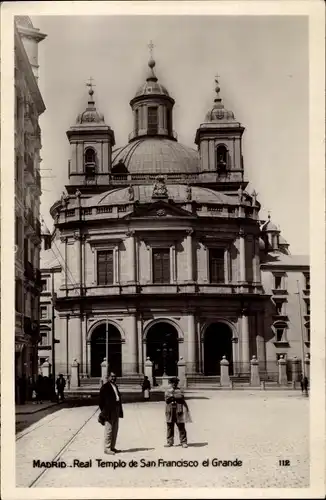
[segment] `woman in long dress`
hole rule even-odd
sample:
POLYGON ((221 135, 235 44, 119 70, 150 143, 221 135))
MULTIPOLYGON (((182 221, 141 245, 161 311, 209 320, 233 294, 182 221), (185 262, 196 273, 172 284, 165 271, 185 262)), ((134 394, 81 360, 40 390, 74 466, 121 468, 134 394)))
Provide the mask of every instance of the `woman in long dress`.
POLYGON ((145 376, 142 385, 142 389, 143 395, 145 400, 149 400, 150 398, 150 393, 151 385, 149 380, 147 376, 145 376))

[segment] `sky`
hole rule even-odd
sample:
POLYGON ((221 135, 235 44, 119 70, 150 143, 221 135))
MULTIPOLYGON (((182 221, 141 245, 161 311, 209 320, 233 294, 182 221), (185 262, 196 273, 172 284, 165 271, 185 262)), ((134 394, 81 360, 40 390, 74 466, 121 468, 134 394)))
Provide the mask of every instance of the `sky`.
POLYGON ((243 139, 245 177, 249 182, 248 191, 255 189, 262 207, 260 214, 263 220, 270 212, 273 222, 280 226, 283 236, 290 244, 291 254, 309 254, 309 175, 308 152, 309 131, 308 58, 308 22, 305 16, 209 16, 31 16, 34 25, 48 36, 39 46, 39 85, 47 109, 40 119, 42 133, 41 170, 43 192, 40 211, 50 229, 53 223, 48 209, 60 196, 68 180, 68 162, 70 150, 66 132, 75 122, 77 115, 85 109, 88 97, 86 83, 91 76, 94 80, 95 99, 98 110, 104 114, 106 122, 115 131, 116 147, 128 143, 128 135, 132 130, 132 113, 129 104, 137 89, 146 79, 149 54, 148 44, 152 39, 154 46, 153 55, 156 62, 156 75, 175 100, 173 119, 179 142, 194 148, 195 131, 204 120, 206 112, 213 106, 215 74, 219 75, 221 94, 226 108, 233 111, 237 120, 246 128, 243 139))

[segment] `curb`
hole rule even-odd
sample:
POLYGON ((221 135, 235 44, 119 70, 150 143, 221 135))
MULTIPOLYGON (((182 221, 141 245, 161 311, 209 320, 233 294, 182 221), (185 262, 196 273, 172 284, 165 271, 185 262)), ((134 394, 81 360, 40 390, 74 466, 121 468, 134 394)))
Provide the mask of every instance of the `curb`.
POLYGON ((45 410, 52 407, 57 405, 61 403, 52 403, 54 404, 49 404, 48 406, 40 408, 38 408, 33 411, 17 411, 16 410, 15 415, 29 415, 40 412, 40 411, 45 410))

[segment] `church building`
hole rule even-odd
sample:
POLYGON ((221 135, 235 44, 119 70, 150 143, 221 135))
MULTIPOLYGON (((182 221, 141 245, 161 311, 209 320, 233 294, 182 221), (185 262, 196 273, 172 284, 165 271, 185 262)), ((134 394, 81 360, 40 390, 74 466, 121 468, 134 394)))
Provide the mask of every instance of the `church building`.
MULTIPOLYGON (((245 129, 236 119, 233 112, 224 107, 217 79, 215 100, 195 133, 196 150, 180 144, 173 129, 174 100, 155 75, 155 60, 149 59, 147 77, 130 102, 132 117, 128 144, 117 148, 113 129, 96 106, 91 83, 87 106, 67 132, 71 148, 69 163, 69 180, 65 193, 51 208, 54 225, 51 248, 43 252, 42 261, 53 261, 53 252, 59 257, 54 272, 45 268, 43 275, 53 277, 55 293, 55 368, 68 376, 72 361, 78 361, 81 380, 100 378, 101 363, 106 356, 106 335, 108 331, 108 359, 110 367, 121 378, 141 377, 147 357, 152 361, 155 377, 177 374, 177 362, 181 357, 185 362, 188 381, 220 375, 220 360, 226 355, 232 377, 248 377, 251 357, 257 356, 261 375, 275 374, 278 353, 301 356, 300 328, 291 332, 291 322, 284 312, 288 298, 284 278, 293 271, 288 245, 273 222, 260 220, 257 193, 247 193, 242 150, 242 140, 245 129), (269 283, 274 276, 281 276, 283 282, 269 283)), ((309 279, 309 263, 297 262, 296 272, 304 279, 309 279)))

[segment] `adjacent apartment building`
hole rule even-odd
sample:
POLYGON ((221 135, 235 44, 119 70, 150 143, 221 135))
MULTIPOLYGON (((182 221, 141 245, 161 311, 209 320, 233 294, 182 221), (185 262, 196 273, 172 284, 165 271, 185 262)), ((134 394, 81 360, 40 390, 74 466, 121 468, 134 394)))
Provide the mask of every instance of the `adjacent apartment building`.
POLYGON ((41 183, 40 168, 41 132, 39 124, 39 117, 46 109, 38 85, 38 45, 46 36, 33 26, 31 19, 27 16, 16 16, 14 29, 15 65, 15 181, 15 282, 16 286, 15 297, 15 352, 16 402, 24 402, 27 396, 33 380, 38 373, 37 346, 40 337, 39 326, 39 301, 41 280, 40 269, 40 248, 41 240, 40 209, 41 183))

